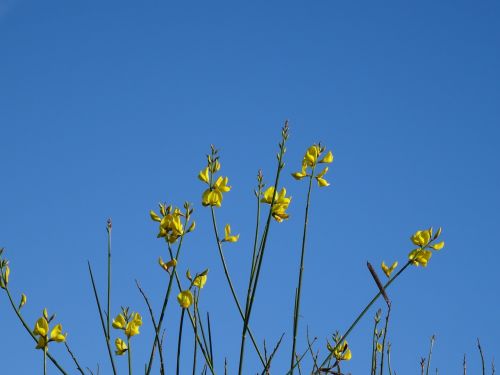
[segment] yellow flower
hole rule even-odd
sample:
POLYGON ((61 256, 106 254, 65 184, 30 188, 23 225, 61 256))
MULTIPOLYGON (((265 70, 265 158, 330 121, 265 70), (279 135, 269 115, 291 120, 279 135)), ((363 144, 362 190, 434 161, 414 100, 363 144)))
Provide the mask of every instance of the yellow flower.
POLYGON ((209 167, 206 167, 206 168, 199 172, 198 177, 200 180, 208 184, 209 184, 209 167))
POLYGON ((135 320, 131 320, 133 321, 128 322, 125 329, 125 333, 129 338, 136 335, 140 333, 139 330, 140 325, 136 323, 139 323, 135 320))
POLYGON ((348 346, 348 344, 346 340, 344 340, 342 344, 333 346, 328 343, 327 344, 327 348, 333 355, 336 359, 338 361, 347 361, 351 359, 352 357, 352 353, 348 346))
POLYGON ((203 206, 213 206, 220 207, 222 202, 222 197, 223 199, 222 193, 229 192, 231 188, 228 184, 228 177, 219 176, 213 186, 205 191, 202 196, 202 202, 203 206))
POLYGON ((27 300, 27 298, 25 294, 23 293, 22 292, 21 299, 18 309, 20 309, 26 304, 27 300))
POLYGON ((206 283, 207 279, 207 274, 203 274, 196 277, 195 278, 193 282, 193 286, 195 286, 201 289, 203 288, 206 283))
POLYGON ((300 180, 305 177, 307 176, 306 167, 307 169, 307 164, 303 163, 302 166, 301 171, 299 172, 292 173, 292 175, 295 179, 300 180))
POLYGON ((9 280, 10 272, 10 267, 8 266, 5 267, 5 271, 4 278, 5 284, 8 284, 9 280))
POLYGON ((393 262, 393 264, 389 267, 386 265, 384 261, 383 261, 381 265, 381 267, 383 271, 388 278, 390 278, 391 275, 394 270, 398 265, 398 263, 397 261, 393 262))
POLYGON ((412 264, 417 266, 421 265, 425 267, 426 267, 433 253, 429 250, 425 250, 420 248, 418 249, 414 249, 409 255, 409 259, 412 263, 412 264))
POLYGON ((427 230, 420 230, 415 233, 411 238, 412 242, 416 245, 422 247, 426 247, 429 243, 431 239, 432 233, 432 228, 431 228, 427 230))
POLYGON ((319 186, 321 187, 325 187, 330 185, 327 180, 326 180, 322 177, 327 173, 328 169, 328 167, 325 167, 319 174, 315 176, 319 186))
POLYGON ((321 163, 332 163, 334 159, 334 157, 331 151, 328 151, 327 155, 326 155, 318 162, 321 163))
POLYGON ((38 339, 36 347, 36 349, 43 349, 47 346, 48 342, 48 341, 46 336, 40 336, 38 339))
POLYGON ((113 319, 112 326, 116 329, 124 329, 127 323, 126 322, 125 315, 124 317, 123 313, 118 314, 114 320, 113 319))
POLYGON ((316 165, 318 156, 319 156, 320 152, 320 147, 317 145, 313 145, 308 148, 308 149, 305 154, 303 161, 306 165, 311 167, 315 165, 316 165))
POLYGON ((122 339, 118 338, 115 341, 115 346, 117 350, 115 351, 116 355, 122 355, 128 350, 128 346, 126 344, 122 339))
POLYGON ((50 336, 50 340, 53 341, 60 342, 64 342, 66 339, 67 334, 62 334, 62 326, 61 324, 57 324, 52 330, 50 336))
POLYGON ((184 228, 181 219, 182 214, 179 209, 176 208, 173 213, 169 213, 164 216, 161 220, 160 225, 160 231, 157 237, 164 237, 170 243, 174 243, 178 238, 184 234, 184 228))
POLYGON ((169 261, 165 263, 160 256, 159 261, 159 263, 162 268, 166 271, 169 272, 169 269, 176 266, 177 264, 177 263, 176 259, 172 259, 169 261))
POLYGON ((231 228, 229 224, 228 223, 225 227, 225 236, 223 240, 223 241, 228 242, 237 242, 239 238, 239 234, 237 235, 231 235, 231 228))
POLYGON ((142 326, 143 322, 142 321, 142 316, 138 313, 137 312, 133 314, 133 322, 138 326, 142 326))
POLYGON ((150 212, 150 216, 152 220, 159 222, 161 221, 161 219, 152 209, 150 212))
POLYGON ((442 241, 438 243, 436 243, 430 246, 432 248, 435 250, 440 250, 444 247, 445 243, 446 242, 442 241))
POLYGON ((381 353, 382 351, 382 345, 381 343, 377 343, 376 347, 377 351, 381 353))
POLYGON ((286 189, 283 187, 276 197, 274 186, 271 186, 265 191, 261 202, 271 204, 274 196, 275 196, 275 200, 272 209, 272 215, 275 220, 279 222, 289 218, 289 216, 286 212, 291 201, 291 197, 286 197, 286 189))
POLYGON ((189 308, 193 302, 193 297, 192 293, 188 290, 187 290, 180 292, 177 297, 179 304, 182 308, 189 308))
POLYGON ((43 317, 42 317, 38 319, 35 325, 33 332, 34 335, 47 336, 49 328, 48 321, 43 317))

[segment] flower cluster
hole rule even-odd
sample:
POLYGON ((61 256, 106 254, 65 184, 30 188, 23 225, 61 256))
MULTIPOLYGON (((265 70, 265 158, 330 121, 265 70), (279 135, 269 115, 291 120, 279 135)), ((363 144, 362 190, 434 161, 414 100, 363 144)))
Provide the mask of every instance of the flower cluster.
POLYGON ((67 334, 62 334, 62 325, 58 324, 50 331, 49 323, 54 319, 55 315, 52 315, 50 318, 48 315, 47 309, 44 309, 41 317, 36 321, 35 326, 33 330, 33 334, 37 337, 37 342, 36 349, 40 349, 47 350, 49 342, 65 342, 67 334))
POLYGON ((322 147, 319 143, 318 145, 314 144, 308 148, 303 158, 301 171, 299 172, 292 173, 292 175, 295 179, 300 180, 308 176, 312 178, 313 176, 317 181, 318 185, 321 187, 325 187, 330 185, 328 181, 324 177, 328 170, 327 166, 317 174, 315 176, 314 174, 317 164, 323 163, 327 164, 332 163, 334 159, 333 155, 331 151, 328 151, 321 159, 320 156, 325 152, 325 147, 322 147), (307 171, 309 167, 310 171, 307 171))
POLYGON ((264 193, 261 202, 272 205, 272 215, 274 219, 278 222, 282 222, 284 220, 289 218, 289 216, 286 212, 291 201, 291 197, 286 197, 286 189, 282 188, 276 195, 275 191, 274 186, 270 186, 264 193))
POLYGON ((330 351, 337 361, 349 361, 352 357, 352 353, 350 349, 346 340, 341 341, 341 337, 337 331, 332 337, 334 345, 331 345, 327 340, 327 349, 330 351))
MULTIPOLYGON (((136 312, 129 313, 129 307, 123 308, 122 306, 122 312, 116 316, 112 323, 113 328, 123 330, 128 340, 133 336, 137 335, 140 333, 139 329, 142 325, 142 318, 140 314, 136 312)), ((123 355, 128 349, 127 345, 122 339, 118 338, 115 340, 116 352, 117 355, 123 355)))
POLYGON ((198 178, 209 186, 202 195, 202 202, 203 206, 211 206, 220 207, 223 199, 223 193, 229 192, 231 188, 228 184, 228 177, 219 176, 214 183, 214 175, 219 171, 221 166, 219 160, 218 153, 214 146, 212 146, 212 154, 207 156, 207 167, 198 173, 198 178))
POLYGON ((430 228, 425 230, 420 230, 416 232, 410 238, 413 243, 419 247, 415 249, 409 253, 408 257, 412 264, 416 266, 422 265, 422 266, 426 267, 432 255, 432 250, 441 250, 444 246, 444 241, 439 242, 435 243, 441 234, 442 230, 443 229, 439 228, 434 235, 432 230, 434 229, 430 228))
POLYGON ((176 242, 178 238, 182 237, 185 233, 189 233, 195 229, 195 221, 192 222, 187 231, 186 232, 183 225, 187 224, 193 211, 189 203, 185 202, 184 207, 185 210, 184 214, 179 208, 173 208, 172 205, 167 205, 162 203, 159 205, 161 217, 155 211, 151 210, 150 215, 151 219, 160 223, 159 228, 158 238, 165 238, 166 241, 171 244, 176 242), (184 218, 185 224, 182 223, 181 218, 184 218))
POLYGON ((200 273, 201 274, 196 274, 194 278, 191 275, 189 270, 187 270, 186 275, 187 278, 191 283, 189 288, 185 290, 180 292, 177 297, 178 302, 181 308, 186 309, 190 307, 194 303, 194 298, 193 294, 190 290, 194 287, 201 289, 204 287, 207 281, 207 277, 209 270, 207 269, 200 273))

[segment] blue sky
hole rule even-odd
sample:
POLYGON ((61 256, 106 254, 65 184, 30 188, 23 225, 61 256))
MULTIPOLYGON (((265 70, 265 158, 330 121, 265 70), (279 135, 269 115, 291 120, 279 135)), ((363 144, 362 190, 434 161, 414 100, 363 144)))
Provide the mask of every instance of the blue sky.
MULTIPOLYGON (((25 291, 29 300, 22 312, 32 325, 44 307, 56 313, 81 364, 110 373, 85 262, 92 261, 102 297, 105 290, 106 218, 113 217, 113 316, 123 304, 144 314, 142 334, 134 339, 134 372, 140 373, 152 338, 146 309, 133 281, 139 279, 158 312, 167 279, 155 261, 167 251, 147 213, 163 200, 180 206, 186 200, 194 203, 197 229, 187 240, 181 271, 211 268, 202 306, 211 313, 219 374, 228 356, 230 373, 236 372, 241 326, 218 260, 208 212, 199 202, 204 187, 196 178, 212 142, 220 149, 223 175, 228 175, 233 188, 217 212, 220 223, 230 222, 241 241, 227 248, 226 254, 239 294, 243 299, 251 250, 254 215, 253 191, 257 169, 262 168, 269 184, 274 171, 280 128, 287 118, 291 128, 283 183, 293 197, 288 222, 273 225, 252 327, 261 342, 265 337, 270 347, 284 331, 288 333, 274 364, 274 373, 283 373, 290 358, 293 296, 299 257, 306 184, 294 181, 288 174, 298 169, 305 148, 321 140, 336 156, 329 172, 330 188, 313 191, 305 274, 299 349, 303 351, 306 325, 324 352, 325 339, 336 330, 344 330, 377 289, 364 264, 398 260, 403 263, 412 246, 408 237, 417 229, 442 226, 446 248, 432 258, 428 269, 411 269, 389 290, 393 303, 390 337, 393 346, 392 367, 399 373, 417 373, 419 358, 427 354, 430 335, 437 334, 432 364, 443 373, 458 372, 466 352, 471 373, 480 372, 475 340, 480 337, 488 363, 500 354, 498 244, 500 201, 500 149, 500 49, 499 6, 497 2, 437 1, 197 2, 88 2, 0 0, 0 241, 12 266, 10 289, 16 296, 25 291)), ((43 360, 2 295, 0 307, 4 339, 0 341, 3 374, 39 373, 43 360)), ((349 339, 354 359, 343 369, 357 375, 369 372, 373 309, 349 339)), ((173 302, 167 313, 166 345, 168 368, 173 369, 179 311, 173 302)), ((73 367, 62 346, 50 350, 69 370, 73 367)), ((246 370, 257 369, 257 360, 249 346, 246 370)), ((187 373, 192 342, 188 338, 183 369, 187 373)), ((121 372, 126 372, 126 358, 116 359, 121 372)))

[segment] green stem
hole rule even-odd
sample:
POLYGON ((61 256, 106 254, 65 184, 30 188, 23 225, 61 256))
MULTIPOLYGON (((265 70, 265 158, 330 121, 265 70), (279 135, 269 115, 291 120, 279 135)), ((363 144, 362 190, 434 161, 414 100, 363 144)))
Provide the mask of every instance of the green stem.
MULTIPOLYGON (((158 331, 155 337, 148 364, 148 366, 146 371, 146 375, 150 374, 154 357, 154 353, 156 349, 157 344, 159 344, 158 337, 160 333, 166 309, 168 303, 172 285, 173 281, 173 276, 176 270, 176 266, 174 266, 170 275, 169 281, 166 293, 164 299, 160 316, 158 323, 158 331)), ((177 261, 179 260, 180 252, 183 243, 184 235, 180 237, 178 246, 175 257, 177 261)), ((171 248, 169 243, 167 241, 168 248, 171 256, 172 256, 171 248)), ((187 218, 184 222, 184 229, 187 223, 187 218)))
POLYGON ((108 261, 107 266, 108 270, 107 279, 107 339, 109 342, 110 338, 110 318, 111 314, 110 309, 111 282, 111 221, 109 218, 107 225, 107 232, 108 236, 107 240, 108 244, 108 261))
POLYGON ((380 370, 380 375, 383 375, 384 361, 385 346, 388 328, 389 321, 390 317, 391 308, 391 304, 388 304, 388 309, 386 317, 384 331, 382 343, 381 363, 380 370))
MULTIPOLYGON (((17 316, 26 330, 34 340, 35 342, 39 342, 38 341, 36 337, 33 333, 20 313, 19 309, 15 305, 9 290, 7 286, 6 286, 4 290, 6 291, 9 301, 17 316)), ((48 357, 51 361, 62 374, 67 375, 67 373, 55 359, 50 353, 46 353, 48 357)))
POLYGON ((429 373, 430 364, 431 360, 433 347, 435 338, 434 334, 431 338, 429 353, 427 361, 426 370, 426 375, 430 374, 429 373))
POLYGON ((290 370, 292 375, 294 371, 295 356, 296 350, 296 340, 298 328, 298 322, 300 311, 300 305, 302 282, 304 266, 305 250, 307 229, 308 223, 308 218, 310 202, 310 198, 312 187, 312 183, 315 167, 313 166, 309 180, 308 192, 307 194, 305 214, 303 233, 300 265, 298 281, 298 285, 296 294, 296 298, 294 306, 293 329, 293 338, 291 359, 290 370))
POLYGON ((127 352, 128 356, 128 371, 129 375, 132 375, 132 371, 131 358, 132 354, 131 353, 131 347, 130 340, 127 336, 127 344, 128 348, 127 352))
POLYGON ((47 371, 46 370, 46 365, 47 351, 47 347, 44 347, 43 350, 43 374, 46 375, 47 371))
POLYGON ((195 375, 196 371, 197 350, 197 342, 196 338, 198 334, 198 324, 200 323, 197 318, 198 304, 198 297, 196 291, 194 293, 194 321, 195 325, 194 330, 194 340, 193 361, 193 370, 192 374, 195 375))
POLYGON ((371 375, 375 375, 376 373, 376 353, 377 333, 376 335, 378 323, 377 319, 378 315, 375 320, 373 331, 372 340, 372 350, 371 369, 371 375))
POLYGON ((185 310, 183 307, 181 314, 179 331, 178 342, 177 351, 176 370, 176 375, 179 375, 180 367, 181 347, 182 336, 183 324, 185 310))
POLYGON ((106 331, 106 328, 99 299, 92 271, 90 264, 90 262, 88 262, 88 267, 92 285, 96 302, 98 309, 100 319, 104 335, 108 353, 112 367, 113 374, 116 375, 116 370, 114 362, 113 356, 110 345, 110 341, 108 339, 106 331))

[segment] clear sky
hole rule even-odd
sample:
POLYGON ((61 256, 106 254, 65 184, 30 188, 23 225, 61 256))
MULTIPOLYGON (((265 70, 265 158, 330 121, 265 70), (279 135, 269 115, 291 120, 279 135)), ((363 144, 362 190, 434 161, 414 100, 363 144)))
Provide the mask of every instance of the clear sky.
MULTIPOLYGON (((283 373, 290 359, 293 297, 299 258, 306 186, 288 175, 299 168, 304 149, 320 140, 336 155, 328 175, 331 187, 313 191, 303 293, 299 351, 304 350, 306 325, 324 352, 325 339, 336 330, 343 331, 377 290, 366 268, 366 260, 378 266, 382 260, 404 262, 412 246, 408 237, 417 229, 442 226, 446 248, 432 258, 428 268, 411 268, 389 289, 393 304, 390 340, 393 348, 392 365, 398 374, 417 373, 420 357, 427 355, 430 335, 437 334, 432 364, 444 375, 460 371, 463 354, 468 353, 470 373, 481 371, 475 338, 480 337, 487 361, 500 356, 499 242, 500 182, 500 4, 495 1, 251 1, 169 2, 0 0, 0 241, 11 264, 10 287, 16 298, 24 291, 29 297, 23 313, 31 326, 44 308, 56 313, 81 364, 111 373, 87 272, 86 260, 92 261, 102 298, 105 292, 106 218, 113 217, 113 316, 123 304, 143 313, 145 323, 140 336, 134 338, 134 371, 141 374, 152 336, 146 308, 135 287, 134 278, 141 282, 158 312, 166 284, 166 276, 157 265, 158 256, 166 257, 166 248, 147 212, 163 200, 180 206, 186 200, 194 203, 197 229, 186 241, 180 272, 211 268, 201 307, 211 312, 217 369, 222 372, 224 357, 229 357, 229 374, 236 373, 241 324, 224 279, 210 225, 209 211, 199 204, 204 185, 196 178, 212 142, 220 149, 223 175, 228 175, 233 188, 217 211, 220 224, 230 222, 241 240, 225 250, 238 293, 243 300, 251 250, 254 216, 253 191, 257 169, 262 168, 269 184, 274 168, 281 125, 289 118, 291 128, 283 183, 293 197, 288 222, 273 225, 252 325, 260 343, 265 338, 271 347, 283 331, 288 333, 274 363, 274 374, 283 373)), ((2 374, 41 374, 42 356, 17 320, 3 292, 0 301, 2 374)), ((354 358, 343 370, 366 375, 370 365, 372 317, 381 300, 349 338, 354 358)), ((180 309, 172 302, 167 312, 165 349, 169 372, 173 369, 180 309)), ((74 369, 62 346, 53 345, 50 350, 68 369, 74 369)), ((258 363, 249 345, 245 373, 254 374, 258 363)), ((189 371, 192 337, 186 338, 183 374, 189 371)), ((122 373, 126 371, 126 358, 115 359, 122 373)))

